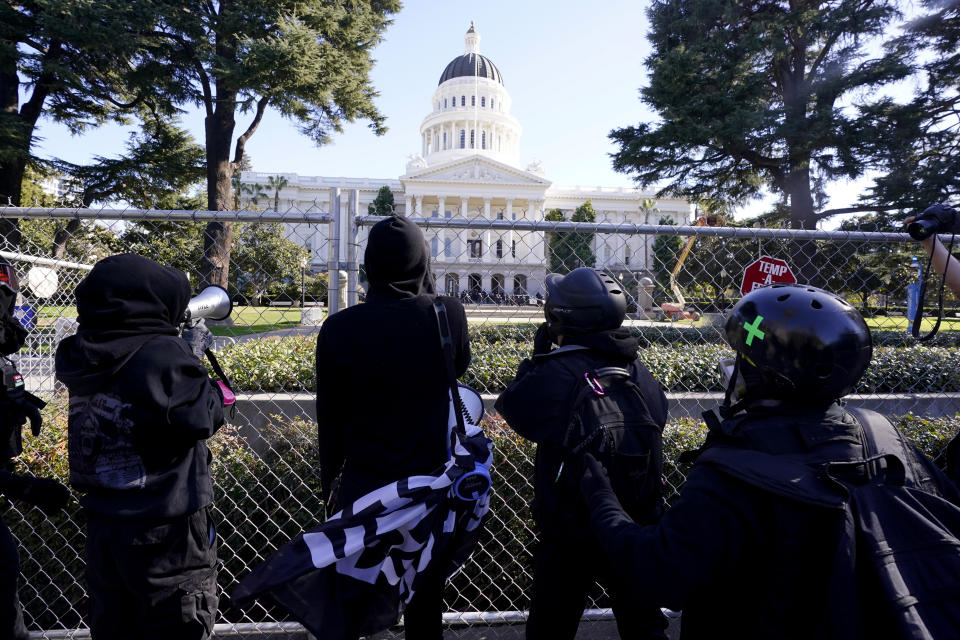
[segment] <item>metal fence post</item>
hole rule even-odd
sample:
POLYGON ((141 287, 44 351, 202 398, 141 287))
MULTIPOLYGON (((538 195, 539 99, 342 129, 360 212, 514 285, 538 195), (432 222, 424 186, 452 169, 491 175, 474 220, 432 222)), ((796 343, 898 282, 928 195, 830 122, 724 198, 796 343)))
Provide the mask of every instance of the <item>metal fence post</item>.
POLYGON ((333 314, 339 311, 340 287, 339 273, 340 269, 340 257, 341 201, 340 188, 330 188, 330 199, 332 220, 329 225, 330 240, 329 245, 328 270, 328 314, 333 314))
POLYGON ((351 189, 349 200, 349 215, 343 216, 344 221, 343 229, 346 247, 347 294, 347 306, 355 306, 358 302, 358 263, 357 259, 358 241, 358 229, 357 218, 359 214, 359 189, 351 189))

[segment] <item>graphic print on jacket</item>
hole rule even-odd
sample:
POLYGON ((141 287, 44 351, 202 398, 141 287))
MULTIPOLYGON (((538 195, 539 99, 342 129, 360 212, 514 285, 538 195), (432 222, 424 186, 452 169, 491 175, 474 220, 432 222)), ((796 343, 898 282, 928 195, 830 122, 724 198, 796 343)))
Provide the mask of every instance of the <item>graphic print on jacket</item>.
POLYGON ((70 402, 69 419, 69 451, 70 481, 76 488, 123 489, 144 489, 146 481, 146 467, 133 442, 133 420, 128 416, 131 403, 124 403, 117 395, 106 393, 96 393, 92 395, 73 395, 70 402))

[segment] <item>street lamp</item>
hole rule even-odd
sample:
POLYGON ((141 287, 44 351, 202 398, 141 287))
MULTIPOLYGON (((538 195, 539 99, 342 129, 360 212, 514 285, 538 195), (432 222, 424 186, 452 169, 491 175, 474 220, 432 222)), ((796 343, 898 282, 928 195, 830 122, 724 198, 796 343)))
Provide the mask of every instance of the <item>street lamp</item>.
POLYGON ((305 272, 307 267, 308 261, 305 257, 300 261, 301 273, 301 309, 305 308, 305 272))

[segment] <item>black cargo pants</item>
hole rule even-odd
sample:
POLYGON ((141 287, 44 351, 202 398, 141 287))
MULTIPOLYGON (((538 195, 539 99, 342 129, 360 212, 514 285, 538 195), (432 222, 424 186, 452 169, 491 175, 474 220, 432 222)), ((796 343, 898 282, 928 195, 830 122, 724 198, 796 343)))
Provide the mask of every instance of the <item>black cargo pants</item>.
POLYGON ((218 604, 216 577, 217 570, 216 537, 209 506, 188 516, 164 520, 133 520, 88 513, 86 553, 86 575, 90 604, 89 624, 93 640, 206 640, 211 635, 218 604))
POLYGON ((24 624, 21 606, 18 598, 19 560, 17 543, 6 524, 0 518, 0 638, 9 638, 13 640, 26 640, 29 636, 24 624))

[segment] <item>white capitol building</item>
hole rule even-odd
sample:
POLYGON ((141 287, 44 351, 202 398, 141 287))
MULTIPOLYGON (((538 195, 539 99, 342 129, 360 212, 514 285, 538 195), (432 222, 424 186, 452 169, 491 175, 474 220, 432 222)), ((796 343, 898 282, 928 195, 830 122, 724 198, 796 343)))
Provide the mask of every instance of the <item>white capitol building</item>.
MULTIPOLYGON (((445 66, 431 100, 431 111, 420 125, 420 150, 407 162, 405 174, 396 179, 342 178, 280 174, 288 181, 278 194, 283 207, 301 211, 330 212, 331 187, 359 191, 359 212, 364 215, 384 184, 393 192, 398 215, 493 220, 543 220, 546 213, 558 208, 569 221, 574 210, 589 200, 596 212, 596 223, 657 225, 664 216, 679 224, 690 224, 693 206, 681 199, 656 199, 650 208, 651 193, 631 188, 571 187, 552 185, 539 162, 522 164, 520 148, 521 125, 510 113, 511 99, 497 65, 479 53, 480 36, 472 25, 465 35, 465 52, 445 66)), ((541 294, 547 269, 543 231, 524 230, 429 228, 424 231, 432 253, 432 264, 438 287, 450 294, 479 289, 492 294, 541 294)), ((592 249, 598 266, 619 274, 647 275, 653 267, 652 235, 596 234, 592 249)), ((288 237, 312 250, 314 271, 327 267, 327 227, 302 224, 287 224, 288 237)), ((273 173, 243 172, 243 183, 266 185, 273 173)))

